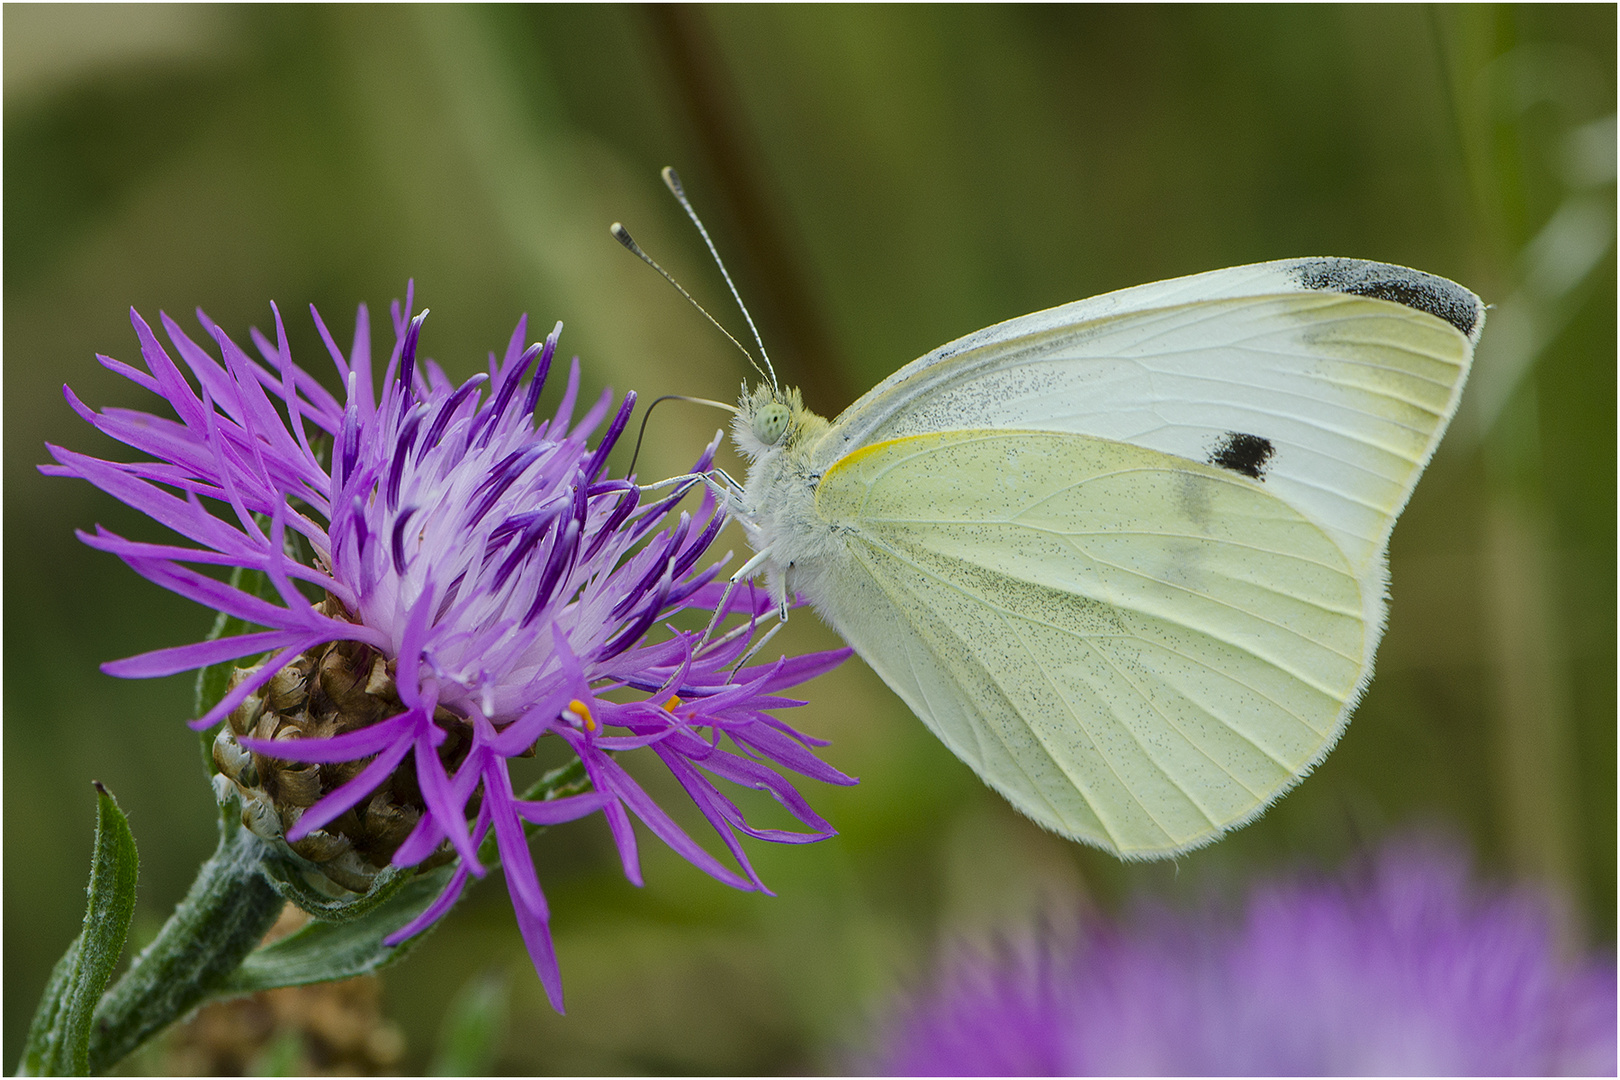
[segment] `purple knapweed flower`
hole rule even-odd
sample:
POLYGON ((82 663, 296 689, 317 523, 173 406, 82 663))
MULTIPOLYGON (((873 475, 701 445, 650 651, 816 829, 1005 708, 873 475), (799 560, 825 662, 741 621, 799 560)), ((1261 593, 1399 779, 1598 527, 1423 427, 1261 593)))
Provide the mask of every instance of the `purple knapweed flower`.
POLYGON ((919 995, 891 1019, 863 1070, 885 1075, 1037 1075, 1608 1074, 1616 1070, 1616 970, 1612 959, 1560 960, 1546 899, 1527 891, 1512 893, 1471 887, 1466 860, 1446 845, 1423 841, 1394 844, 1363 874, 1342 882, 1299 879, 1256 888, 1238 920, 1151 912, 1128 930, 1085 926, 1005 946, 997 956, 960 955, 937 988, 919 995))
MULTIPOLYGON (((665 622, 683 608, 715 609, 718 565, 698 566, 725 517, 707 491, 697 514, 675 513, 682 490, 650 502, 632 481, 606 478, 606 457, 632 414, 633 393, 615 409, 608 390, 574 423, 580 373, 576 357, 556 416, 536 425, 533 415, 562 327, 527 349, 521 320, 502 359, 458 387, 416 351, 425 312, 410 319, 394 304, 395 343, 375 395, 367 313, 363 305, 347 357, 314 315, 346 393, 341 402, 292 361, 278 311, 275 343, 254 331, 258 360, 198 312, 221 357, 217 360, 165 315, 161 324, 195 387, 143 319, 131 311, 147 370, 101 356, 101 363, 167 400, 177 420, 113 407, 95 413, 64 387, 69 404, 89 423, 152 460, 112 463, 51 445, 50 474, 82 477, 199 546, 133 542, 101 528, 80 538, 176 592, 264 630, 149 653, 103 666, 118 677, 154 677, 267 653, 265 661, 239 670, 228 694, 191 726, 202 730, 228 718, 215 743, 215 760, 243 800, 245 824, 317 863, 333 883, 361 891, 381 867, 460 858, 445 894, 390 943, 416 934, 447 911, 479 864, 478 844, 493 829, 519 925, 548 996, 562 1008, 547 911, 521 823, 548 825, 603 812, 631 881, 641 883, 631 815, 683 856, 727 885, 763 889, 735 833, 789 843, 833 835, 779 769, 837 784, 854 781, 814 757, 813 741, 769 713, 799 703, 779 693, 839 663, 847 649, 737 669, 768 601, 744 588, 735 597, 748 622, 711 640, 665 622), (615 761, 614 753, 644 747, 663 760, 743 869, 732 871, 690 838, 615 761), (506 766, 548 734, 566 742, 582 762, 591 790, 538 801, 517 798, 506 766), (710 778, 770 792, 809 832, 755 829, 710 778), (185 563, 260 571, 278 602, 186 567, 185 563), (611 415, 604 437, 592 448, 586 440, 611 415)), ((692 472, 712 467, 713 443, 692 472)))

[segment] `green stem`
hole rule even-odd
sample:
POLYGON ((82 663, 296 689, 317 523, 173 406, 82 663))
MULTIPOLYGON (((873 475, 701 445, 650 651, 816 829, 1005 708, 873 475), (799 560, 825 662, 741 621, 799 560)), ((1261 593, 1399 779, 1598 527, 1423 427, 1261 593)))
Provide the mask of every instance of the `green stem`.
POLYGON ((96 1011, 89 1046, 90 1072, 105 1073, 154 1034, 188 1012, 228 978, 259 943, 280 913, 285 902, 261 872, 265 843, 245 829, 226 829, 213 856, 201 867, 192 887, 155 939, 101 1001, 96 1011))

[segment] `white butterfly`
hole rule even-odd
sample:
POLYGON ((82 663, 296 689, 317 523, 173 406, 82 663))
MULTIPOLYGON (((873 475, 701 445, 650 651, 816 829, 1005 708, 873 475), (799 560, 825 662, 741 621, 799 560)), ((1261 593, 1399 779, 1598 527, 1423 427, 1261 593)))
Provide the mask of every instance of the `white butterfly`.
POLYGON ((939 348, 894 373, 829 423, 771 380, 743 394, 732 435, 752 467, 730 506, 757 553, 733 580, 762 568, 781 609, 797 590, 952 751, 1025 814, 1050 830, 1133 859, 1165 857, 1200 846, 1253 819, 1316 766, 1336 743, 1369 679, 1386 615, 1387 549, 1392 528, 1456 409, 1485 317, 1479 298, 1451 281, 1395 265, 1311 257, 1232 268, 1122 290, 1000 323, 939 348))
POLYGON ((1197 847, 1251 820, 1319 763, 1338 739, 1370 677, 1385 618, 1389 533, 1456 409, 1485 314, 1478 297, 1448 280, 1388 264, 1320 257, 1239 267, 1123 290, 1001 323, 939 348, 886 379, 830 423, 802 408, 798 392, 763 384, 743 396, 733 438, 752 463, 743 495, 733 503, 778 598, 798 590, 950 749, 1025 814, 1051 830, 1129 858, 1163 857, 1197 847))

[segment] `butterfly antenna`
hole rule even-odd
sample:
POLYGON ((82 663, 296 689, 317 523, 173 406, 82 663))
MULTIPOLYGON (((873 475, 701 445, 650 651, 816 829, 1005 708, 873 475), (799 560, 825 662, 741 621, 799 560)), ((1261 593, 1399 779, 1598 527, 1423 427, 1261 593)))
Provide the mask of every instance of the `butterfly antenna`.
POLYGON ((773 391, 778 389, 777 379, 761 336, 753 320, 703 223, 688 199, 677 173, 672 167, 666 166, 661 173, 664 182, 686 212, 699 232, 741 311, 755 339, 769 374, 769 378, 773 391))
MULTIPOLYGON (((631 236, 621 223, 615 222, 610 227, 610 232, 619 243, 655 270, 702 314, 746 357, 753 368, 775 388, 776 383, 773 369, 768 375, 766 370, 761 368, 755 357, 682 286, 660 265, 647 254, 631 236)), ((769 361, 767 357, 766 364, 769 368, 769 361)))
POLYGON ((672 394, 658 397, 649 404, 643 418, 630 462, 625 475, 632 475, 637 461, 647 425, 653 409, 664 401, 677 400, 706 405, 722 409, 735 414, 739 411, 735 406, 713 400, 684 395, 672 394))

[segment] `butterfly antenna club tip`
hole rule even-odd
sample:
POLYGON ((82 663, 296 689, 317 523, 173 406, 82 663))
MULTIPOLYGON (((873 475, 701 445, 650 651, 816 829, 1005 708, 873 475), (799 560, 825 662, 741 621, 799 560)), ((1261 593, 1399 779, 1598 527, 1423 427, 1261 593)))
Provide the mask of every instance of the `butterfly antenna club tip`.
POLYGON ((640 247, 620 222, 614 222, 610 227, 610 233, 621 245, 634 254, 650 263, 650 259, 640 247))

